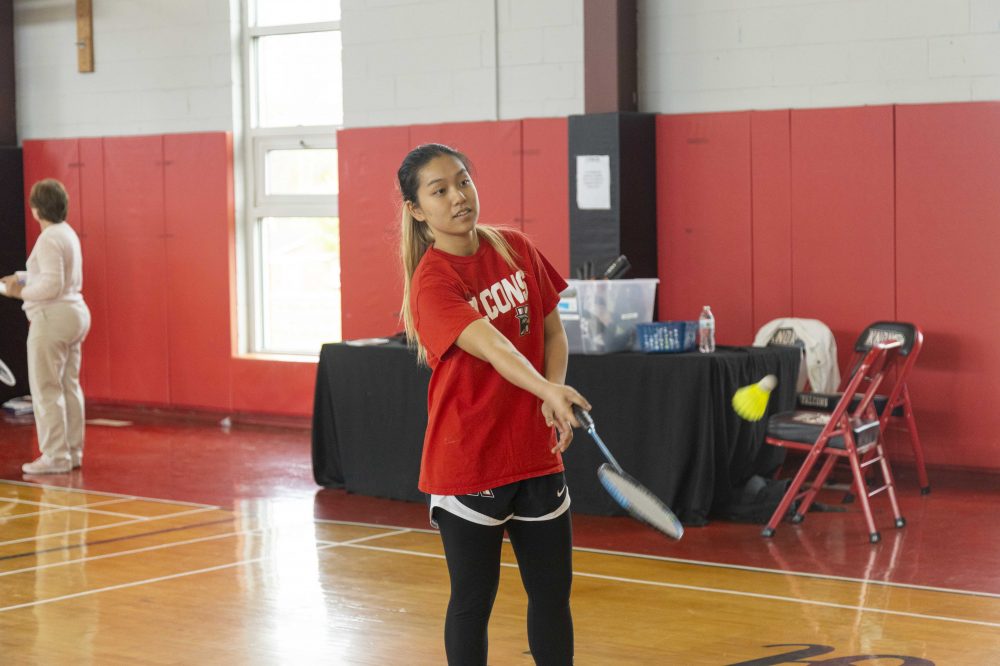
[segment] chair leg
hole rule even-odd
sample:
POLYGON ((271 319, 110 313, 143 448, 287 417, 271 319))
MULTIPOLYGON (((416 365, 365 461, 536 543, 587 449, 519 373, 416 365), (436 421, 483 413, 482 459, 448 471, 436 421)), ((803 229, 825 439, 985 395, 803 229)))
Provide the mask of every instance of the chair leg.
POLYGON ((822 447, 814 446, 809 452, 792 482, 761 534, 765 538, 773 536, 775 529, 787 512, 819 456, 822 447))
POLYGON ((870 505, 868 492, 862 468, 861 468, 857 453, 853 448, 853 443, 850 444, 848 459, 853 473, 856 492, 861 505, 868 529, 870 542, 876 543, 880 540, 880 536, 875 526, 870 505))
POLYGON ((900 528, 905 526, 905 519, 901 514, 895 491, 895 484, 891 469, 885 454, 884 448, 880 440, 876 447, 876 451, 879 458, 880 465, 893 512, 896 527, 900 528))
POLYGON ((916 423, 909 399, 908 393, 904 393, 903 407, 904 411, 904 416, 909 434, 917 468, 920 486, 922 495, 930 494, 931 489, 925 465, 924 456, 921 443, 919 437, 916 423))
POLYGON ((828 455, 815 479, 814 479, 808 492, 805 493, 803 499, 792 518, 792 523, 798 523, 802 522, 818 493, 822 488, 837 460, 838 456, 832 455, 828 455))

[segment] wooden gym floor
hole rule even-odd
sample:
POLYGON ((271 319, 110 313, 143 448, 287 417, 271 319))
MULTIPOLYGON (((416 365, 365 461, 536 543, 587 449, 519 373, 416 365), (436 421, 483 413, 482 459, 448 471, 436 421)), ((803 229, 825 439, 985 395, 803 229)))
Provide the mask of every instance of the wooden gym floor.
MULTIPOLYGON (((69 474, 24 479, 18 467, 35 453, 32 425, 0 420, 0 652, 4 664, 443 664, 443 616, 449 581, 437 535, 429 529, 423 505, 361 497, 315 487, 310 476, 308 429, 241 426, 223 430, 214 423, 141 412, 105 414, 129 420, 130 426, 91 425, 84 468, 69 474)), ((998 494, 997 476, 933 470, 934 493, 923 498, 904 469, 899 488, 908 527, 894 531, 884 502, 876 498, 876 518, 884 527, 882 544, 872 547, 858 512, 811 514, 802 526, 782 525, 772 540, 759 538, 759 526, 719 522, 689 530, 682 542, 673 543, 624 518, 574 517, 575 537, 573 606, 578 664, 807 664, 1000 664, 1000 524, 991 516, 998 494)), ((500 591, 490 627, 490 664, 530 664, 524 628, 524 599, 512 553, 506 548, 500 591)))

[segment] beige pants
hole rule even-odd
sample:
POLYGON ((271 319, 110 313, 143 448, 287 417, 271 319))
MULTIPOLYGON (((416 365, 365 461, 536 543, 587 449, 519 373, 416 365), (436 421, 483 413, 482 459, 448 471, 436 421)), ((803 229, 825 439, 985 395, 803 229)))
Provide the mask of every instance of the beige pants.
POLYGON ((29 382, 40 451, 50 458, 59 461, 69 461, 72 453, 81 454, 84 442, 84 397, 79 381, 82 343, 90 328, 91 319, 89 310, 83 302, 53 304, 33 313, 27 343, 29 382))

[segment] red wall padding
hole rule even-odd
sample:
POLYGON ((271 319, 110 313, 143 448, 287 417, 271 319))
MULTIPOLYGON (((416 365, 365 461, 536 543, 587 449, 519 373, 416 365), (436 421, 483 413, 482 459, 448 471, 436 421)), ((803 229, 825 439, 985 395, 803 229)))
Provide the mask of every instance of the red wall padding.
POLYGON ((248 357, 234 357, 231 362, 232 384, 232 406, 235 412, 276 414, 291 416, 307 416, 312 414, 313 399, 318 365, 315 361, 295 361, 248 357))
POLYGON ((717 340, 720 344, 744 344, 753 334, 753 303, 751 247, 751 188, 750 113, 742 112, 695 115, 661 116, 657 118, 657 193, 659 284, 659 311, 661 320, 696 320, 704 304, 710 305, 716 318, 717 340))
MULTIPOLYGON (((51 176, 65 183, 71 198, 69 221, 80 233, 84 256, 84 293, 94 319, 84 347, 82 382, 89 400, 298 415, 310 414, 316 363, 233 357, 235 316, 234 287, 234 235, 231 137, 224 133, 199 133, 186 135, 32 141, 24 142, 26 192, 34 181, 51 176)), ((26 228, 37 240, 38 226, 27 211, 26 228)))
POLYGON ((1000 329, 1000 224, 1000 103, 984 103, 901 106, 896 108, 896 186, 897 312, 900 319, 916 322, 925 329, 925 349, 917 364, 911 386, 928 460, 951 465, 1000 468, 1000 413, 991 403, 1000 392, 1000 345, 996 334, 1000 329))
POLYGON ((111 378, 112 392, 115 399, 138 403, 170 405, 168 282, 167 273, 163 146, 163 136, 108 138, 104 139, 105 216, 107 248, 108 304, 110 320, 111 378))
POLYGON ((564 118, 528 119, 522 121, 522 174, 523 230, 552 264, 564 276, 570 276, 569 257, 569 241, 568 120, 564 118))
MULTIPOLYGON (((976 103, 663 116, 657 119, 660 318, 694 318, 705 302, 717 312, 720 343, 745 345, 766 320, 785 315, 820 318, 834 328, 843 360, 860 329, 875 319, 896 318, 920 323, 928 337, 911 386, 929 463, 1000 469, 996 414, 979 406, 1000 389, 1000 346, 994 341, 1000 248, 1000 103, 976 103)), ((85 293, 95 315, 85 350, 84 381, 90 398, 294 415, 310 414, 316 364, 232 356, 234 321, 231 144, 224 133, 162 137, 28 141, 24 145, 26 191, 33 181, 50 176, 64 180, 72 199, 70 221, 81 233, 85 254, 85 293)), ((568 153, 565 118, 430 126, 344 130, 340 134, 342 276, 345 338, 384 335, 399 330, 398 201, 394 180, 401 157, 419 141, 445 141, 467 152, 476 165, 484 221, 523 227, 559 269, 568 270, 568 153)), ((893 438, 893 456, 909 457, 905 443, 893 438)), ((28 217, 29 248, 39 231, 28 217)))
POLYGON ((752 327, 755 331, 772 319, 789 316, 792 311, 791 236, 792 232, 791 203, 790 116, 788 110, 753 112, 751 118, 752 239, 753 297, 753 320, 752 327))
POLYGON ((890 106, 791 111, 792 272, 792 316, 819 319, 830 327, 837 339, 841 368, 846 364, 856 337, 867 324, 880 319, 895 319, 894 193, 893 178, 893 110, 890 106))
POLYGON ((168 135, 163 138, 165 203, 167 311, 169 315, 168 348, 170 396, 171 404, 176 405, 228 410, 231 404, 229 391, 223 390, 230 385, 231 318, 229 284, 230 253, 234 251, 232 194, 228 175, 232 171, 230 139, 225 133, 168 135))
POLYGON ((399 316, 402 293, 402 276, 398 256, 400 215, 398 194, 395 185, 396 171, 410 147, 408 127, 392 128, 351 129, 338 132, 340 191, 339 195, 342 303, 342 332, 345 339, 388 336, 402 329, 399 316))
POLYGON ((84 291, 92 319, 90 331, 84 344, 81 376, 88 395, 95 399, 108 399, 114 396, 111 380, 110 326, 108 296, 107 247, 105 218, 103 141, 98 138, 79 140, 80 167, 79 174, 81 195, 77 205, 80 209, 83 229, 81 243, 84 260, 84 291))

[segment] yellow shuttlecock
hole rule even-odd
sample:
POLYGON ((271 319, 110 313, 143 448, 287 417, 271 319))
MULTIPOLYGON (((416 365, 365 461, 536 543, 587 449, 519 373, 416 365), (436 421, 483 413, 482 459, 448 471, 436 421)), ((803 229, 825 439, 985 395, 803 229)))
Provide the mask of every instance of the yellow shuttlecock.
POLYGON ((734 395, 732 401, 733 408, 739 416, 748 421, 759 421, 765 413, 770 394, 777 384, 777 379, 775 375, 768 375, 758 382, 738 389, 734 395))

